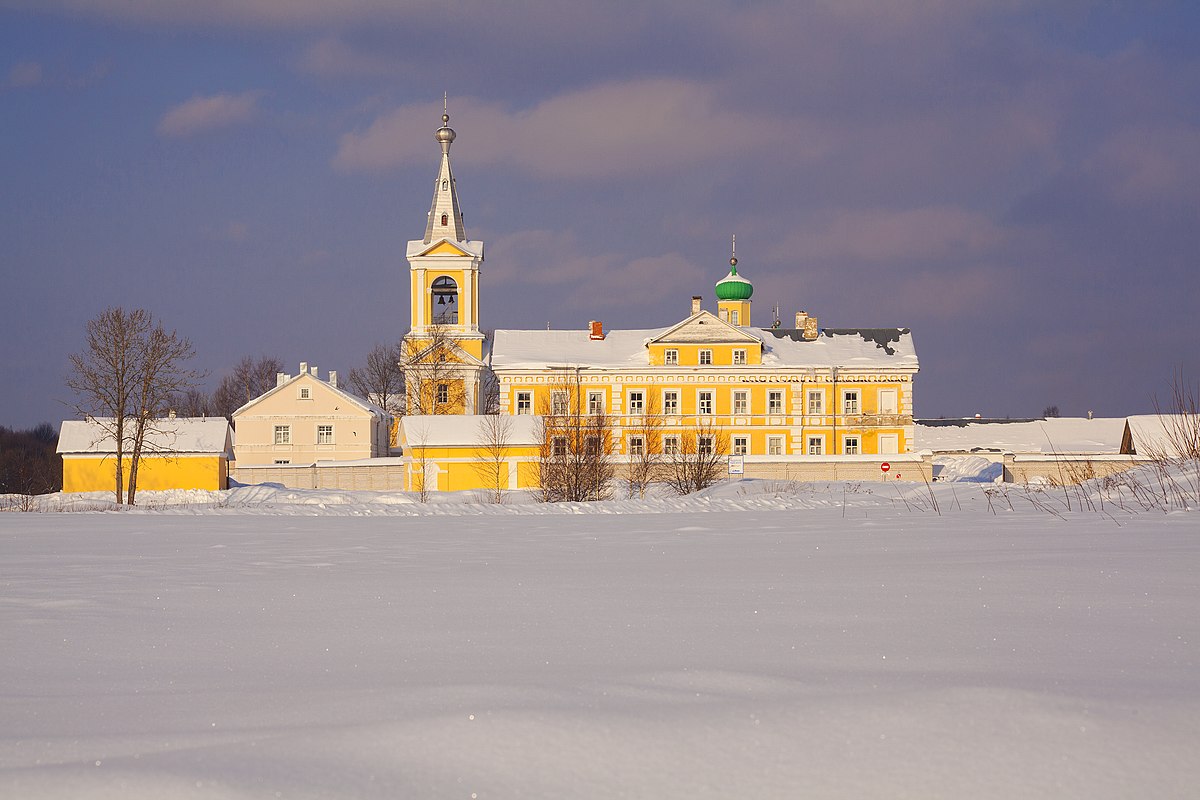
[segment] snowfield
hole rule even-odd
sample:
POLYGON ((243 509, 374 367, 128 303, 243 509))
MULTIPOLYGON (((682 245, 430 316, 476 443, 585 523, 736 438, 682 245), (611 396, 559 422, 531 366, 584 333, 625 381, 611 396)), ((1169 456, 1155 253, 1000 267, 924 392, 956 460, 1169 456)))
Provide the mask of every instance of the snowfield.
MULTIPOLYGON (((1148 509, 1131 493, 1040 491, 982 484, 791 484, 741 480, 696 497, 570 505, 475 505, 453 497, 425 506, 403 495, 243 487, 223 493, 142 493, 148 509, 0 515, 0 798, 741 798, 1179 798, 1200 796, 1200 516, 1175 504, 1148 509)), ((46 509, 104 509, 108 498, 53 495, 38 502, 46 509)))

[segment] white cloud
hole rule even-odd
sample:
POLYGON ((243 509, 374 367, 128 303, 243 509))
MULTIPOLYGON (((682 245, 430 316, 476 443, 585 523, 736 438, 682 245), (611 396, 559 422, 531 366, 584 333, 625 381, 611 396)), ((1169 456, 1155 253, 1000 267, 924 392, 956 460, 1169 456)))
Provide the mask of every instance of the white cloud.
MULTIPOLYGON (((551 97, 528 109, 513 111, 475 98, 453 99, 451 110, 460 138, 471 143, 456 150, 456 160, 462 163, 504 163, 531 174, 554 177, 609 177, 671 170, 737 154, 785 149, 792 161, 809 159, 820 153, 819 138, 798 122, 745 117, 721 103, 713 86, 680 79, 660 78, 603 84, 551 97)), ((404 106, 377 118, 363 131, 343 134, 333 164, 344 170, 371 170, 429 161, 431 132, 440 114, 440 103, 404 106)))
POLYGON ((205 131, 244 123, 250 120, 258 111, 258 103, 261 93, 252 91, 239 94, 220 94, 208 96, 196 96, 166 112, 158 123, 157 130, 160 136, 175 137, 184 137, 205 131))

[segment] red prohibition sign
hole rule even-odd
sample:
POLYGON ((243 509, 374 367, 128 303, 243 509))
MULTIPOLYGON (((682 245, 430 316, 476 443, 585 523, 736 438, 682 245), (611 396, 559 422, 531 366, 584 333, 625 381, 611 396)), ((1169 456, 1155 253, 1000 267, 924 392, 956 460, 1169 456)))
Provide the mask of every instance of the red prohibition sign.
POLYGON ((880 467, 881 471, 885 473, 890 470, 890 464, 887 462, 883 462, 880 467))

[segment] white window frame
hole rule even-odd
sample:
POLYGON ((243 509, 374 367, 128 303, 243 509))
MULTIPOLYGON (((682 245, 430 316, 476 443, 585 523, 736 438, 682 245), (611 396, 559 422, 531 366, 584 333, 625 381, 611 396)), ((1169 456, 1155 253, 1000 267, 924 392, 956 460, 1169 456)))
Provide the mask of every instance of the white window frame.
POLYGON ((332 424, 324 425, 317 425, 316 443, 319 445, 330 445, 334 444, 334 427, 332 424))
POLYGON ((745 455, 749 454, 749 436, 736 436, 732 438, 732 455, 745 455))
POLYGON ((697 390, 697 403, 696 407, 698 416, 713 416, 715 411, 715 393, 711 390, 697 390))
POLYGON ((808 455, 824 455, 824 436, 809 436, 807 439, 806 451, 808 455))
POLYGON ((713 350, 705 348, 698 351, 698 365, 712 365, 713 361, 713 350))
POLYGON ((696 441, 697 455, 702 456, 710 456, 714 454, 715 440, 715 436, 711 435, 698 435, 696 441))
POLYGON ((628 415, 637 416, 645 415, 645 399, 646 395, 645 390, 629 390, 627 397, 628 415))
POLYGON ((842 448, 843 455, 858 455, 862 454, 861 439, 858 435, 848 435, 843 437, 842 448))
POLYGON ((551 391, 551 407, 550 411, 552 416, 566 416, 569 412, 569 390, 555 389, 551 391))
POLYGON ((825 391, 820 389, 811 389, 807 391, 807 415, 824 415, 824 405, 825 391))
POLYGON ((673 389, 663 390, 663 412, 665 416, 677 416, 681 414, 680 405, 680 395, 679 390, 673 389))
POLYGON ((747 350, 743 349, 733 349, 733 365, 747 365, 747 350))
POLYGON ((449 404, 449 383, 438 383, 436 386, 436 398, 435 402, 439 404, 449 404))
POLYGON ((663 435, 662 443, 663 453, 669 455, 677 455, 680 451, 680 437, 676 434, 663 435))
POLYGON ((605 413, 605 392, 602 390, 588 390, 587 395, 587 407, 589 415, 601 415, 605 413))
POLYGON ((645 441, 643 435, 630 435, 628 438, 628 451, 630 456, 640 456, 644 455, 645 441))
POLYGON ((768 390, 768 414, 783 414, 783 398, 784 394, 782 390, 768 390))
POLYGON ((779 456, 783 455, 783 436, 768 436, 768 455, 779 456))
POLYGON ((274 425, 274 445, 291 445, 290 429, 290 425, 274 425))
POLYGON ((557 435, 552 437, 551 442, 551 458, 566 458, 568 442, 566 435, 557 435))
POLYGON ((516 391, 516 415, 532 415, 533 411, 533 391, 516 391))
POLYGON ((842 411, 843 415, 859 415, 861 412, 861 392, 857 389, 842 389, 842 411))
POLYGON ((664 350, 664 365, 678 365, 679 361, 679 353, 678 349, 670 348, 664 350))
POLYGON ((739 326, 739 311, 735 309, 731 309, 729 313, 729 323, 735 326, 739 326))
POLYGON ((732 390, 731 405, 732 413, 736 415, 746 415, 750 414, 750 394, 749 390, 736 389, 732 390))
POLYGON ((299 392, 298 399, 303 400, 312 400, 311 391, 311 387, 307 386, 299 386, 299 392))

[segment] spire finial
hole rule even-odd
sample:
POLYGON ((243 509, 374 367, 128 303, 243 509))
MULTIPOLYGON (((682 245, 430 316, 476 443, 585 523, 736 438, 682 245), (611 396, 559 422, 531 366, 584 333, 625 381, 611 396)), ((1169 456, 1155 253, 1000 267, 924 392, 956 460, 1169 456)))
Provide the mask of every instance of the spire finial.
POLYGON ((736 234, 732 234, 732 245, 730 262, 732 274, 736 274, 737 259, 736 254, 736 234))
POLYGON ((448 155, 450 145, 456 137, 454 130, 449 127, 448 100, 448 92, 444 92, 444 112, 442 116, 442 125, 435 133, 435 138, 440 144, 442 148, 443 154, 448 155))

